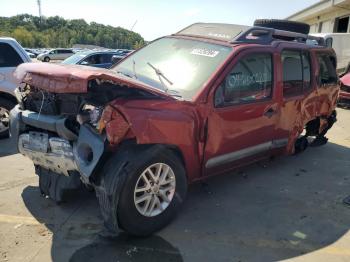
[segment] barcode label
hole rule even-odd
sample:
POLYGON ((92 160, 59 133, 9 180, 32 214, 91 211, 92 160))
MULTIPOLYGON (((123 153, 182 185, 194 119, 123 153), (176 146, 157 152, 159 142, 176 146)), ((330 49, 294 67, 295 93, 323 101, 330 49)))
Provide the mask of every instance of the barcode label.
POLYGON ((219 53, 219 51, 212 50, 206 49, 193 49, 191 52, 191 54, 195 55, 199 55, 209 57, 214 57, 218 55, 219 53))

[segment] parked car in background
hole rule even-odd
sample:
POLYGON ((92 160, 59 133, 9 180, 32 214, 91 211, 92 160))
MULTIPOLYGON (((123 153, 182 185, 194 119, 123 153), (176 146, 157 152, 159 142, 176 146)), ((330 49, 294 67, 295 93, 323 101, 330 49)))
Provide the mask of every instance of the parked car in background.
POLYGON ((38 54, 31 49, 27 48, 24 48, 24 49, 30 57, 31 58, 36 58, 38 54))
POLYGON ((80 188, 82 183, 95 189, 105 224, 110 231, 117 232, 122 229, 132 234, 146 236, 162 228, 174 218, 185 198, 188 184, 279 154, 292 154, 305 150, 312 136, 314 146, 327 143, 325 135, 337 119, 335 110, 339 89, 339 81, 336 71, 336 55, 333 49, 326 47, 322 38, 313 38, 302 32, 309 31, 309 25, 288 21, 265 20, 258 22, 259 26, 249 28, 235 25, 198 23, 170 36, 161 38, 134 52, 109 70, 56 64, 31 63, 19 66, 16 71, 18 82, 25 83, 18 88, 19 105, 11 111, 11 134, 21 153, 33 161, 38 176, 41 193, 59 202, 64 198, 65 192, 80 188), (317 42, 318 46, 305 44, 309 38, 317 42))
POLYGON ((350 69, 347 73, 340 78, 341 85, 340 88, 340 92, 338 101, 338 105, 342 107, 350 107, 350 69))
POLYGON ((122 49, 118 49, 117 52, 119 55, 124 55, 125 56, 131 54, 133 51, 134 53, 134 50, 122 49))
POLYGON ((51 60, 64 60, 69 57, 75 54, 74 53, 71 49, 67 49, 59 48, 57 49, 52 49, 48 51, 37 56, 37 59, 44 62, 48 62, 51 60))
POLYGON ((337 55, 337 71, 340 76, 344 75, 344 74, 350 70, 350 33, 320 33, 318 34, 311 34, 314 36, 319 37, 323 37, 325 40, 325 42, 328 47, 332 47, 335 51, 337 55))
POLYGON ((17 103, 14 92, 17 86, 13 73, 15 69, 19 64, 32 61, 27 53, 15 39, 11 38, 4 37, 0 37, 0 138, 4 138, 8 135, 9 123, 9 112, 17 103))
POLYGON ((61 63, 66 64, 74 64, 90 66, 102 68, 109 68, 114 64, 125 57, 125 55, 120 55, 120 53, 113 51, 83 51, 77 53, 70 57, 66 59, 61 63))
POLYGON ((30 52, 26 52, 29 57, 32 58, 36 58, 36 55, 30 52))

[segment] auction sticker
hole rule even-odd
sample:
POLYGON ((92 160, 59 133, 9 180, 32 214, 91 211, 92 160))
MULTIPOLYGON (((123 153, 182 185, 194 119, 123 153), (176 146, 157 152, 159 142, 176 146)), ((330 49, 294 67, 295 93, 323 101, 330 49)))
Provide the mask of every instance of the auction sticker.
POLYGON ((208 49, 193 49, 191 52, 191 54, 196 55, 198 55, 210 57, 214 57, 218 55, 219 53, 219 51, 212 50, 208 49))

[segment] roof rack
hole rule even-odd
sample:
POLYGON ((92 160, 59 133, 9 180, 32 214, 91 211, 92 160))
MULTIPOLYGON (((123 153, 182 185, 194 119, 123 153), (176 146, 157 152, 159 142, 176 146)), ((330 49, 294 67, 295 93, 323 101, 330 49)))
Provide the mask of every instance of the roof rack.
POLYGON ((187 27, 175 34, 175 35, 179 35, 192 36, 213 39, 227 42, 232 43, 245 43, 268 44, 276 40, 293 41, 304 43, 323 46, 327 45, 322 37, 317 37, 304 34, 270 28, 254 26, 253 27, 241 25, 228 24, 212 23, 196 23, 187 27))
POLYGON ((257 27, 255 26, 243 31, 231 40, 230 43, 249 43, 266 44, 270 44, 272 41, 277 40, 294 41, 307 44, 308 40, 320 46, 326 46, 325 40, 321 37, 317 37, 305 34, 298 33, 289 31, 279 30, 271 28, 261 27, 257 27))

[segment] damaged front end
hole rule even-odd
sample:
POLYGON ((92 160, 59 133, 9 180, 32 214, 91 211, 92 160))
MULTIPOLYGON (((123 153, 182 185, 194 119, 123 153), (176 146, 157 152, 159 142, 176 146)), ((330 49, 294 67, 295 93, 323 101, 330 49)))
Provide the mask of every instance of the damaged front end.
POLYGON ((93 184, 93 176, 97 171, 103 155, 113 151, 121 140, 127 137, 132 137, 128 123, 122 115, 115 109, 108 105, 113 100, 125 98, 143 99, 160 97, 158 95, 143 88, 134 88, 122 81, 95 70, 88 73, 82 70, 70 73, 66 76, 60 75, 51 76, 46 75, 45 80, 40 72, 24 70, 20 66, 16 73, 21 86, 16 91, 19 104, 10 112, 10 130, 12 139, 16 140, 19 152, 33 161, 39 180, 41 192, 58 202, 63 201, 66 190, 73 190, 81 187, 82 183, 88 185, 93 184), (63 81, 68 86, 75 83, 71 88, 63 88, 63 81), (82 87, 85 82, 87 87, 82 87))

